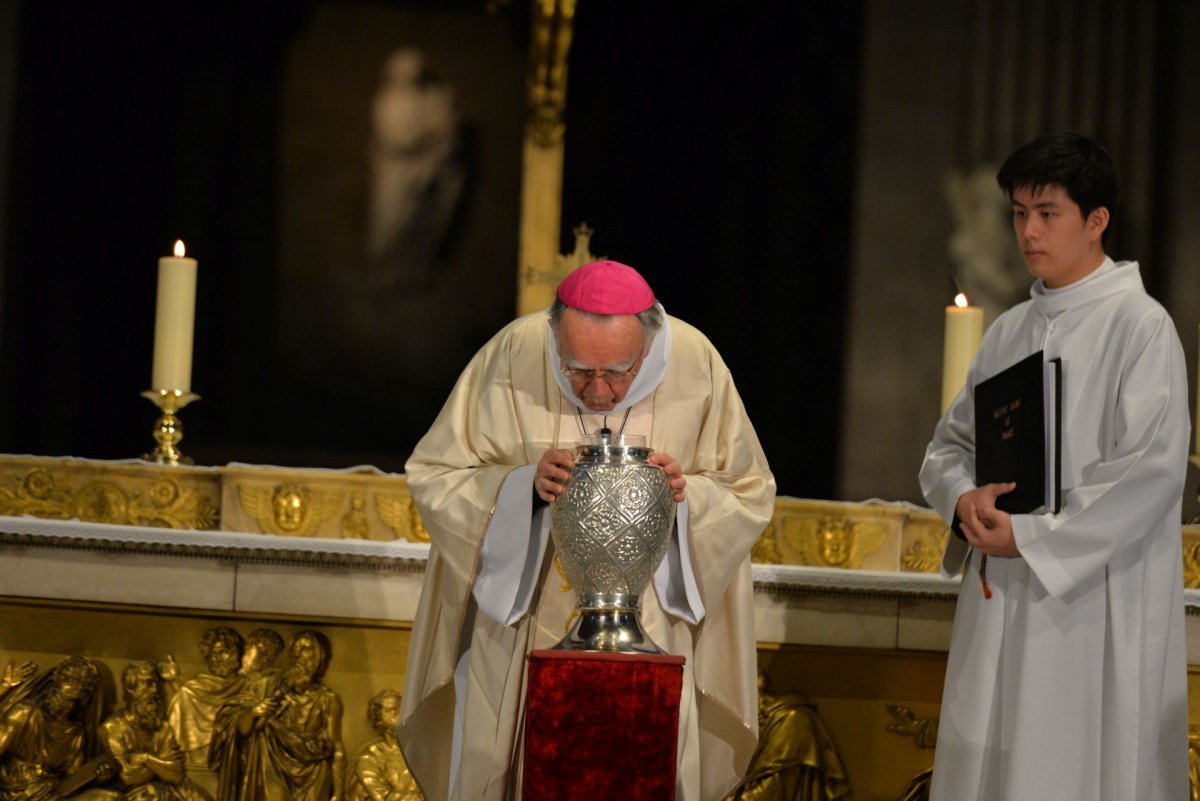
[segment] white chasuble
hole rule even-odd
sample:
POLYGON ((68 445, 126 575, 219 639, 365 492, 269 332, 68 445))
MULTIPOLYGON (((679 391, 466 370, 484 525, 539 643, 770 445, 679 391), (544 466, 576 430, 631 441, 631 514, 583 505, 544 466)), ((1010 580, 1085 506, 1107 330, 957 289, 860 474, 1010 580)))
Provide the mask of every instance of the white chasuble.
MULTIPOLYGON (((411 640, 399 736, 409 766, 429 801, 519 798, 521 731, 528 652, 561 640, 575 597, 552 565, 553 545, 546 542, 532 488, 532 468, 548 448, 575 446, 581 437, 575 409, 560 387, 548 343, 548 314, 541 312, 518 319, 497 334, 470 362, 431 429, 418 445, 406 468, 410 489, 432 539, 431 553, 411 640), (516 564, 519 580, 495 580, 491 566, 496 561, 516 564), (462 717, 455 744, 455 707, 462 717)), ((680 716, 679 801, 718 801, 736 784, 755 747, 757 724, 755 641, 749 552, 773 512, 774 481, 726 366, 704 336, 686 323, 668 317, 669 335, 658 334, 660 369, 640 372, 631 389, 626 433, 646 435, 649 447, 677 458, 688 481, 675 550, 685 562, 664 568, 643 596, 642 624, 659 647, 687 658, 680 716), (642 380, 642 373, 662 375, 658 383, 642 380)), ((608 427, 618 432, 624 410, 609 414, 608 427)), ((595 427, 599 416, 584 414, 584 428, 595 427)))
POLYGON ((931 790, 933 801, 1175 801, 1188 798, 1186 666, 1182 592, 1181 501, 1190 438, 1186 374, 1181 346, 1171 318, 1143 290, 1137 263, 1107 261, 1091 275, 1067 287, 1051 291, 1036 281, 1030 299, 1002 315, 987 331, 965 387, 939 422, 920 474, 925 496, 948 522, 962 493, 974 487, 973 385, 1037 351, 1062 360, 1062 508, 1058 514, 1013 515, 1012 524, 1020 557, 987 559, 985 574, 994 596, 983 598, 978 555, 952 534, 941 567, 950 576, 966 564, 954 622, 931 790))

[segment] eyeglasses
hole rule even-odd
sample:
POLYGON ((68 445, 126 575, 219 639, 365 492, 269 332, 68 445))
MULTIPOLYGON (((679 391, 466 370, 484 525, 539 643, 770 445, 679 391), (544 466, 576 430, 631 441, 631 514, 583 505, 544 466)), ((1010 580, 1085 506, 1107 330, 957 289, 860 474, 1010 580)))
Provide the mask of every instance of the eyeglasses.
POLYGON ((559 371, 573 384, 586 385, 600 379, 611 386, 621 386, 631 381, 633 377, 637 375, 637 369, 619 371, 580 369, 562 366, 559 371))

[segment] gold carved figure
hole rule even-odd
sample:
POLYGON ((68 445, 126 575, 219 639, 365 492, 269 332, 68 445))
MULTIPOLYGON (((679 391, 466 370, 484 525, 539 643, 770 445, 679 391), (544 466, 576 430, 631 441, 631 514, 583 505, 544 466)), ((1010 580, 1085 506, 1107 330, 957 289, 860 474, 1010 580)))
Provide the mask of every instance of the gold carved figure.
POLYGON ((29 660, 19 664, 11 659, 6 665, 3 672, 0 676, 0 702, 13 689, 32 677, 37 671, 37 665, 29 660))
POLYGON ((294 533, 300 531, 304 526, 310 503, 309 498, 311 491, 306 487, 294 484, 276 486, 272 498, 272 506, 275 522, 281 531, 288 533, 294 533))
POLYGON ((270 668, 284 647, 283 638, 272 629, 262 628, 253 631, 246 636, 239 674, 248 682, 254 681, 265 675, 278 673, 270 668))
POLYGON ((122 673, 121 683, 125 701, 125 707, 107 718, 100 729, 103 743, 119 764, 119 784, 126 801, 212 801, 211 796, 187 777, 183 754, 167 721, 162 685, 157 666, 152 662, 140 661, 129 664, 122 673))
POLYGON ((529 83, 529 98, 531 109, 529 132, 534 142, 545 147, 560 143, 565 132, 563 113, 565 108, 568 56, 573 34, 573 21, 576 0, 537 0, 534 7, 533 43, 531 49, 532 62, 529 83))
POLYGON ((111 757, 100 756, 96 735, 101 706, 98 668, 91 660, 70 655, 49 671, 18 686, 13 686, 0 704, 0 801, 59 801, 68 797, 85 801, 115 801, 120 794, 99 788, 116 774, 116 763, 111 757))
POLYGON ((380 736, 361 748, 351 760, 346 783, 345 801, 423 801, 423 797, 407 766, 396 739, 395 730, 399 718, 402 696, 395 690, 384 690, 370 699, 368 706, 368 718, 373 730, 380 736))
POLYGON ((728 797, 728 801, 784 801, 835 801, 848 797, 851 789, 836 748, 814 705, 799 696, 772 696, 765 691, 765 677, 759 672, 759 741, 743 781, 728 797))
POLYGON ((366 505, 364 496, 362 492, 354 491, 351 496, 351 508, 343 517, 341 523, 343 538, 369 539, 370 527, 366 515, 366 505))
POLYGON ((761 564, 781 564, 783 560, 779 547, 775 523, 773 519, 767 526, 752 548, 751 557, 753 562, 761 564))
MULTIPOLYGON (((200 651, 206 663, 208 672, 199 674, 180 685, 170 703, 168 713, 170 727, 178 743, 185 753, 186 765, 197 768, 208 768, 209 746, 212 736, 215 717, 222 706, 239 696, 247 682, 238 672, 241 665, 243 643, 240 635, 229 627, 217 627, 207 631, 200 644, 200 651)), ((170 672, 165 672, 164 677, 170 680, 177 678, 170 672)))
POLYGON ((297 633, 289 648, 289 665, 278 675, 264 675, 247 687, 240 697, 222 707, 215 720, 209 763, 218 773, 218 801, 341 801, 345 777, 345 758, 341 732, 342 702, 336 693, 321 683, 331 656, 327 639, 316 631, 307 630, 297 633))
POLYGON ((1200 801, 1200 726, 1190 725, 1188 731, 1188 748, 1189 782, 1190 786, 1189 801, 1200 801))
POLYGON ((877 551, 883 544, 887 536, 886 524, 875 522, 856 522, 842 518, 823 516, 818 519, 795 517, 785 519, 783 529, 789 545, 800 554, 804 565, 858 569, 862 567, 865 557, 877 551))
MULTIPOLYGON (((934 749, 937 741, 938 718, 917 718, 913 711, 907 707, 889 704, 887 708, 894 721, 886 727, 887 731, 904 736, 910 736, 915 739, 917 747, 921 749, 934 749)), ((900 801, 928 801, 930 794, 930 785, 933 769, 932 765, 920 772, 910 782, 900 801)))
POLYGON ((335 513, 342 504, 343 494, 317 489, 297 483, 283 483, 273 487, 264 485, 242 485, 238 487, 238 497, 246 513, 256 521, 263 533, 278 535, 299 536, 315 536, 320 526, 335 513))
POLYGON ((376 496, 376 510, 381 521, 394 532, 397 538, 409 541, 429 542, 429 535, 410 496, 395 494, 381 493, 376 496))

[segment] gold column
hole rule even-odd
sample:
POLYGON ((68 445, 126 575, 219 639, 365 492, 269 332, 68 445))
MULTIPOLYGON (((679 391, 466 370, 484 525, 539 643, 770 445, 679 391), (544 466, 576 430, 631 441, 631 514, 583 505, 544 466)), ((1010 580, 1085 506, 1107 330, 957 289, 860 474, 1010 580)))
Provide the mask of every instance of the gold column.
POLYGON ((552 302, 559 277, 555 270, 559 249, 565 124, 563 120, 566 95, 567 60, 571 42, 575 0, 535 0, 528 91, 529 108, 524 145, 519 250, 517 315, 521 315, 545 308, 552 302))

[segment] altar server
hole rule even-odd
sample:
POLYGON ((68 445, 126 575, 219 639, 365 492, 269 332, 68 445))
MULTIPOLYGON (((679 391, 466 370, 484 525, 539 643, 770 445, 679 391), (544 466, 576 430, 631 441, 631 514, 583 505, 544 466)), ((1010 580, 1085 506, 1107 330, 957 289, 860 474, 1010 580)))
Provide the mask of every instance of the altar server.
POLYGON ((1104 234, 1110 229, 1117 192, 1112 160, 1100 143, 1074 133, 1042 135, 1013 153, 998 172, 998 183, 1011 199, 1016 240, 1034 281, 1029 299, 1001 315, 985 334, 965 387, 938 423, 920 474, 925 497, 954 526, 940 567, 947 576, 963 573, 947 669, 931 793, 935 801, 983 799, 1082 801, 1176 801, 1188 798, 1187 701, 1181 542, 1181 501, 1190 438, 1184 358, 1176 329, 1165 310, 1144 292, 1137 262, 1115 262, 1104 253, 1104 234), (1010 515, 996 508, 996 498, 1012 490, 1012 483, 976 486, 973 387, 1039 349, 1062 363, 1061 510, 1056 513, 1010 515))
POLYGON ((406 467, 411 492, 433 542, 411 640, 399 739, 411 769, 429 800, 518 799, 527 653, 555 645, 563 636, 576 599, 553 567, 553 545, 548 543, 548 505, 561 493, 573 459, 572 447, 605 426, 613 433, 645 436, 680 503, 668 555, 643 598, 642 623, 653 641, 670 653, 686 657, 679 729, 678 801, 717 801, 738 783, 756 744, 756 671, 750 549, 772 516, 775 483, 727 367, 709 341, 695 328, 667 315, 640 274, 626 265, 604 260, 580 267, 561 283, 554 306, 506 325, 470 362, 430 431, 420 442, 406 467))

